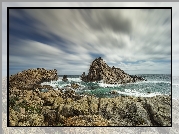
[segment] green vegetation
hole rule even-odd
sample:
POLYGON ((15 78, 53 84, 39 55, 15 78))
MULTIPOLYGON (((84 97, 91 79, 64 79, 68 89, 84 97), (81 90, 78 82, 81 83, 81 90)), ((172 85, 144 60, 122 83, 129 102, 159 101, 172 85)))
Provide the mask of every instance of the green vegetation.
POLYGON ((41 105, 37 104, 32 106, 29 105, 26 100, 21 101, 23 102, 17 103, 15 103, 19 100, 18 99, 17 97, 11 97, 9 100, 10 108, 11 106, 13 110, 14 109, 16 111, 20 112, 20 108, 25 108, 25 111, 29 113, 36 113, 41 114, 42 110, 41 105))

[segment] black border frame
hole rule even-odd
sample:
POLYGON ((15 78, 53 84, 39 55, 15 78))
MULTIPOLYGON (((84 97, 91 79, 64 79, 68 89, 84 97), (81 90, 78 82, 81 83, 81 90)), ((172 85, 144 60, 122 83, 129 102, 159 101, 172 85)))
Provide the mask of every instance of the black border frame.
POLYGON ((172 127, 172 7, 7 7, 7 127, 172 127), (9 10, 12 9, 171 9, 171 126, 9 126, 9 10))

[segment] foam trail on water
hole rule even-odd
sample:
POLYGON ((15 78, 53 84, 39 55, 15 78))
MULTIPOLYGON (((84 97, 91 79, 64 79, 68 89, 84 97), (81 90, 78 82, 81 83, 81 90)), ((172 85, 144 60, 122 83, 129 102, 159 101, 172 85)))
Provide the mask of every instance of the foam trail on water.
POLYGON ((101 87, 118 87, 122 85, 120 84, 107 84, 103 83, 99 83, 97 84, 101 87))
POLYGON ((73 82, 78 84, 81 88, 80 89, 86 88, 85 87, 85 86, 81 84, 81 79, 79 78, 68 78, 68 81, 66 82, 62 81, 63 77, 59 77, 57 81, 44 82, 40 84, 43 85, 49 85, 53 87, 55 89, 59 88, 63 88, 67 86, 71 86, 71 82, 72 84, 73 82))
POLYGON ((158 95, 162 95, 162 94, 158 92, 152 93, 142 93, 135 90, 127 89, 124 90, 126 91, 116 91, 120 94, 126 95, 130 96, 141 97, 152 97, 158 95))
POLYGON ((148 83, 166 83, 171 84, 171 82, 165 81, 138 81, 140 82, 133 83, 131 84, 135 84, 148 83))

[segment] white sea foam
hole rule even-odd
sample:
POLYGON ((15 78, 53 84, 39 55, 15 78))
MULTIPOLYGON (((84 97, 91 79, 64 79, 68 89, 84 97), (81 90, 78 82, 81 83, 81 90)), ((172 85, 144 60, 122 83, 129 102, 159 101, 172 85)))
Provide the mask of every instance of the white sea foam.
POLYGON ((64 78, 62 77, 58 77, 58 80, 62 80, 64 78))
POLYGON ((131 96, 142 97, 152 97, 158 95, 162 95, 162 94, 158 92, 152 93, 143 93, 139 92, 134 89, 133 90, 129 89, 125 89, 124 93, 123 91, 116 91, 120 94, 131 96))
POLYGON ((103 83, 99 83, 97 84, 101 87, 105 87, 103 88, 108 87, 118 87, 122 85, 120 84, 107 84, 103 83))
POLYGON ((81 87, 78 89, 82 89, 86 87, 83 85, 81 85, 80 81, 81 82, 80 78, 68 78, 68 80, 69 81, 65 82, 62 81, 63 77, 59 77, 57 81, 44 82, 40 84, 43 85, 49 85, 53 87, 55 89, 59 88, 63 88, 67 86, 71 86, 72 81, 73 82, 78 83, 78 85, 81 87))
POLYGON ((132 84, 136 84, 147 83, 166 83, 171 84, 171 82, 167 81, 140 81, 132 84))
MULTIPOLYGON (((88 89, 92 88, 90 87, 91 84, 89 83, 81 82, 83 81, 79 78, 66 78, 69 80, 66 82, 62 81, 63 77, 59 77, 57 81, 45 82, 41 84, 44 85, 49 85, 53 87, 56 91, 59 88, 63 88, 67 86, 71 87, 71 83, 75 82, 76 83, 80 86, 77 90, 76 88, 75 91, 85 92, 88 91, 92 91, 88 89), (89 87, 87 86, 88 85, 89 85, 89 87)), ((145 88, 137 88, 138 86, 134 89, 123 89, 123 91, 122 91, 118 89, 117 88, 117 92, 120 94, 131 96, 144 97, 152 97, 157 95, 161 95, 163 94, 159 92, 155 92, 151 91, 150 93, 146 93, 146 89, 148 89, 148 87, 150 92, 150 85, 149 86, 145 86, 145 88)), ((133 85, 131 84, 142 84, 147 83, 168 83, 170 86, 171 82, 167 81, 149 80, 147 81, 141 81, 134 83, 128 83, 124 85, 122 84, 107 84, 102 81, 98 82, 97 83, 99 86, 101 91, 101 88, 115 88, 115 90, 118 86, 120 89, 124 87, 123 86, 127 85, 126 88, 128 88, 128 86, 130 86, 129 88, 133 85)), ((179 84, 171 84, 177 87, 179 87, 179 84)), ((92 85, 96 83, 96 82, 91 82, 92 84, 92 85)), ((96 90, 98 90, 97 88, 96 90)))
POLYGON ((77 82, 81 82, 81 79, 79 78, 67 78, 69 82, 74 82, 72 81, 77 82))

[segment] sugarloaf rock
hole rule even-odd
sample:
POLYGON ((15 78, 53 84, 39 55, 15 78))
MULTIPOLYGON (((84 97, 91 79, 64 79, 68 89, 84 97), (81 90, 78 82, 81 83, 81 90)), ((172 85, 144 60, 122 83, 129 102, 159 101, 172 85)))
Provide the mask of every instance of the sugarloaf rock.
POLYGON ((144 81, 145 79, 141 77, 134 75, 130 75, 126 73, 122 70, 120 68, 110 67, 107 65, 101 57, 99 57, 94 60, 90 66, 88 75, 85 75, 85 71, 81 76, 82 81, 89 82, 102 81, 107 84, 120 84, 131 83, 139 81, 144 81))

